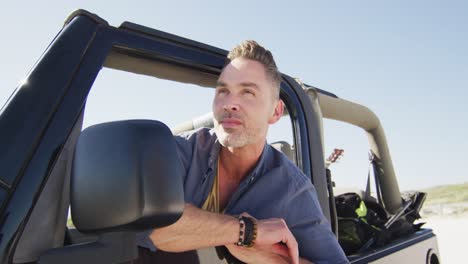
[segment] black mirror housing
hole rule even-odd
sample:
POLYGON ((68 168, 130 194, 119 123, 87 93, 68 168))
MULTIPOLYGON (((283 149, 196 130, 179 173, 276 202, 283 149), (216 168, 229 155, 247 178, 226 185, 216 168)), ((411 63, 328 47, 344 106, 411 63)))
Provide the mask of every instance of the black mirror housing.
POLYGON ((146 120, 115 121, 113 122, 100 124, 86 128, 81 134, 76 145, 71 177, 71 188, 70 193, 71 213, 74 224, 79 231, 87 233, 97 233, 115 231, 139 231, 166 226, 176 222, 181 216, 184 206, 183 183, 183 173, 178 156, 175 141, 169 128, 161 122, 146 120))

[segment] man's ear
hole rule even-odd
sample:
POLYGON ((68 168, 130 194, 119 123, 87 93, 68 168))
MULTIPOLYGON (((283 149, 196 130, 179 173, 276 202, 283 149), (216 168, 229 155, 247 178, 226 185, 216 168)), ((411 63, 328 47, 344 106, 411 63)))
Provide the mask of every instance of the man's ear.
POLYGON ((280 99, 279 99, 275 106, 273 114, 268 121, 268 124, 273 124, 277 122, 283 115, 284 109, 284 102, 280 99))

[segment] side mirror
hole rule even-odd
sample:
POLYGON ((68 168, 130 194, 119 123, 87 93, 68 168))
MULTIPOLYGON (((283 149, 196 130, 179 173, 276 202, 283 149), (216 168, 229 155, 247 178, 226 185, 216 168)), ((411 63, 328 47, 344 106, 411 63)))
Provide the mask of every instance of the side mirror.
POLYGON ((50 250, 41 256, 39 263, 119 263, 131 260, 137 257, 137 247, 135 241, 135 233, 172 224, 180 218, 184 207, 183 174, 177 152, 175 140, 169 128, 161 122, 145 120, 132 120, 99 124, 85 129, 81 134, 76 145, 71 175, 70 201, 72 218, 75 226, 80 232, 101 235, 97 242, 67 246, 50 250))
POLYGON ((145 120, 135 120, 131 121, 122 121, 100 124, 85 129, 80 136, 76 146, 71 177, 71 212, 74 223, 77 229, 82 232, 125 231, 140 231, 169 225, 177 221, 183 212, 184 204, 182 174, 174 138, 169 128, 161 122, 145 120))

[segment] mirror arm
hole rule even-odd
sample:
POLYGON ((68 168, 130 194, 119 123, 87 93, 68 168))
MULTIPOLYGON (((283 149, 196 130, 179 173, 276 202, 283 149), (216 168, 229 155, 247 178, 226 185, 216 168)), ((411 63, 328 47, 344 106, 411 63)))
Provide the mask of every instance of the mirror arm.
POLYGON ((98 241, 73 245, 47 250, 40 258, 38 263, 43 264, 61 264, 66 263, 70 264, 91 263, 120 263, 130 261, 138 258, 138 249, 136 243, 136 232, 114 232, 100 235, 98 241))

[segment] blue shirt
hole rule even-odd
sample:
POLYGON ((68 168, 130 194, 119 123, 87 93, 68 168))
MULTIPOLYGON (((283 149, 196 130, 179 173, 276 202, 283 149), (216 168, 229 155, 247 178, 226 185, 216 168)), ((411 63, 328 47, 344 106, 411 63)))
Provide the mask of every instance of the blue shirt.
MULTIPOLYGON (((329 223, 322 213, 315 189, 305 174, 290 161, 286 156, 266 143, 264 149, 256 166, 243 180, 232 195, 225 208, 225 214, 236 215, 247 212, 257 219, 276 218, 283 218, 298 242, 300 256, 316 263, 349 263, 332 231, 329 223)), ((211 190, 217 168, 217 161, 220 149, 220 145, 213 130, 204 128, 182 135, 176 137, 177 146, 185 174, 184 183, 185 201, 201 208, 211 190)))

